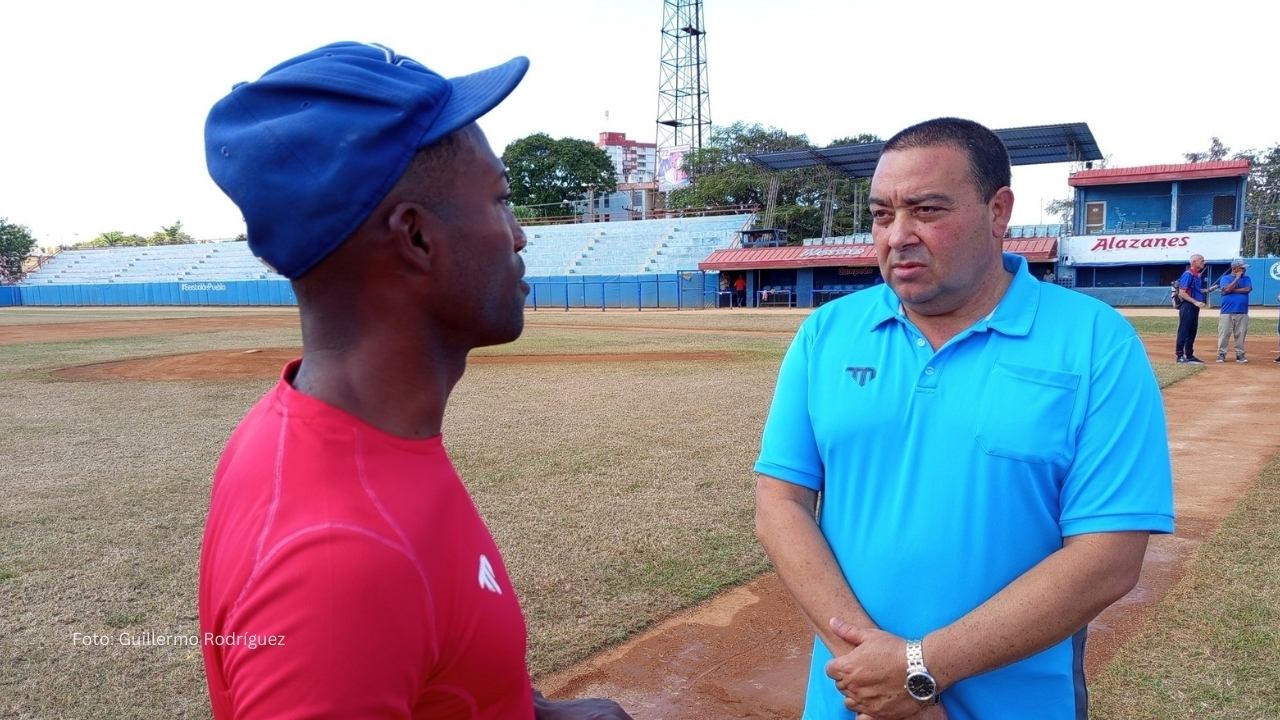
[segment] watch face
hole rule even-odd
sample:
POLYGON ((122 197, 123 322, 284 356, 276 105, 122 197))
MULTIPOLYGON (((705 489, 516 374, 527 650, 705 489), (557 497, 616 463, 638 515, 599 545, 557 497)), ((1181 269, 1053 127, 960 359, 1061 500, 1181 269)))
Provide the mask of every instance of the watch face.
POLYGON ((928 674, 923 672, 916 672, 908 675, 906 684, 908 692, 911 696, 918 700, 925 701, 932 699, 936 692, 936 683, 932 677, 928 674))

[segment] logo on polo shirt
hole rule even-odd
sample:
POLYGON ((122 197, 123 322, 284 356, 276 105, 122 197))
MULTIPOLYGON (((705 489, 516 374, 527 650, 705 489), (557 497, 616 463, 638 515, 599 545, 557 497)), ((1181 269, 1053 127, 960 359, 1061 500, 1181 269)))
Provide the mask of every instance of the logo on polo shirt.
POLYGON ((497 581, 495 573, 489 560, 483 553, 479 557, 479 566, 478 581, 481 588, 495 593, 501 595, 502 591, 497 581))
POLYGON ((847 369, 853 379, 858 382, 859 386, 865 386, 865 384, 876 377, 876 372, 875 368, 867 367, 856 367, 850 366, 847 369))

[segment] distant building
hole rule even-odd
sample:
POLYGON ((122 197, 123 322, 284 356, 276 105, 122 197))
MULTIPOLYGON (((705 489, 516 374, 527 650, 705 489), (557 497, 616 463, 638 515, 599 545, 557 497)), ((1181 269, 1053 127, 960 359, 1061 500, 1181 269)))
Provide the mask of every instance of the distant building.
POLYGON ((656 187, 655 177, 657 156, 655 143, 645 143, 628 139, 625 133, 611 132, 601 132, 596 145, 605 151, 613 162, 618 186, 617 192, 607 195, 593 197, 588 206, 588 202, 579 203, 578 212, 588 221, 614 221, 642 219, 650 216, 654 207, 656 187))
POLYGON ((648 183, 655 180, 657 153, 656 144, 640 142, 628 139, 625 133, 611 132, 601 132, 596 145, 607 153, 614 164, 618 184, 648 183))
POLYGON ((1059 248, 1059 282, 1116 305, 1161 304, 1167 300, 1169 285, 1181 275, 1193 253, 1206 258, 1208 276, 1213 282, 1228 270, 1231 259, 1240 255, 1247 179, 1251 168, 1246 159, 1192 163, 1084 170, 1071 174, 1068 183, 1075 191, 1074 212, 1070 235, 1063 238, 1059 248))

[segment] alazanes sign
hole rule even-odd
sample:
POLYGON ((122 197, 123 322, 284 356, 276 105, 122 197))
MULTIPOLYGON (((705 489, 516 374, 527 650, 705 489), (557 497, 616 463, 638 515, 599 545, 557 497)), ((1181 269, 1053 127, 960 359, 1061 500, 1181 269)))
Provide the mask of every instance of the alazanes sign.
POLYGON ((1127 263, 1185 263, 1192 254, 1201 254, 1210 262, 1227 260, 1240 254, 1241 235, 1239 231, 1225 232, 1178 232, 1135 235, 1121 235, 1111 234, 1074 236, 1063 239, 1060 254, 1066 265, 1111 265, 1127 263))

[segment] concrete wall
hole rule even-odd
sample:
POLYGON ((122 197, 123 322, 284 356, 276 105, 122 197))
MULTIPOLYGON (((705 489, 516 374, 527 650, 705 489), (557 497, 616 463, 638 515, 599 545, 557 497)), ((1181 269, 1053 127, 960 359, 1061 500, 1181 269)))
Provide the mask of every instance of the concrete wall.
POLYGON ((528 309, 612 308, 619 309, 694 309, 702 307, 712 308, 716 306, 716 292, 718 288, 718 274, 698 271, 641 275, 584 276, 577 275, 525 278, 532 289, 525 303, 528 309))

